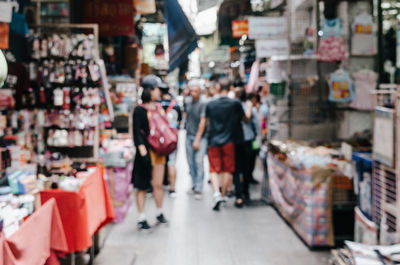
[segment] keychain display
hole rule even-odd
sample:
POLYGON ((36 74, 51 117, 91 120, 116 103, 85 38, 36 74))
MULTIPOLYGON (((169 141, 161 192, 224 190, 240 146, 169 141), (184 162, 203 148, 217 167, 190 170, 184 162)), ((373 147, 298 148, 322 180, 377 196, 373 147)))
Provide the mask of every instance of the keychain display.
POLYGON ((96 143, 95 135, 99 121, 98 109, 102 101, 100 93, 101 81, 101 75, 100 68, 96 61, 94 39, 94 35, 76 34, 69 35, 63 34, 50 34, 46 35, 33 35, 31 39, 31 62, 29 67, 30 75, 36 77, 35 97, 37 109, 45 109, 43 114, 44 142, 48 148, 60 148, 68 155, 74 154, 73 148, 80 147, 91 147, 96 143))

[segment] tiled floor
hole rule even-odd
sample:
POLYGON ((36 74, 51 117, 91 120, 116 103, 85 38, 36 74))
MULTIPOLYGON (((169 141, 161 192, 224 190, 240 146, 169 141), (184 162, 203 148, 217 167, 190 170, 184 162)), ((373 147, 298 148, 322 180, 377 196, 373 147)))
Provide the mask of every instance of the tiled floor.
MULTIPOLYGON (((165 213, 170 222, 169 227, 161 226, 155 227, 150 234, 136 231, 136 225, 137 211, 134 205, 125 221, 121 224, 108 226, 103 232, 104 241, 102 250, 95 260, 95 265, 107 265, 111 264, 126 265, 251 265, 317 265, 328 264, 329 252, 315 252, 309 251, 271 207, 265 206, 249 207, 239 210, 233 207, 233 201, 219 212, 212 211, 211 187, 206 184, 203 201, 197 201, 186 193, 191 184, 184 152, 184 148, 180 148, 178 156, 178 197, 175 199, 165 198, 165 213)), ((155 223, 155 208, 153 199, 149 199, 146 208, 147 215, 151 223, 155 223)), ((252 192, 252 198, 260 198, 260 188, 256 186, 252 192)), ((261 172, 257 171, 256 176, 261 177, 261 172)))

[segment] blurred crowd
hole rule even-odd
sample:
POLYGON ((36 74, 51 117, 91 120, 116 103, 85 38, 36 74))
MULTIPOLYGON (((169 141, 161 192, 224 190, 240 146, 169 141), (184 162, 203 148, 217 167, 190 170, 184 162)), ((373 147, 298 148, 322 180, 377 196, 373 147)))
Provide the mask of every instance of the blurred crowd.
POLYGON ((141 100, 134 110, 133 119, 133 128, 135 145, 137 149, 133 175, 133 183, 136 190, 137 207, 139 212, 138 229, 147 230, 151 228, 147 220, 144 209, 147 194, 152 194, 157 208, 157 222, 163 224, 168 223, 163 210, 164 185, 169 185, 169 197, 173 198, 177 196, 175 188, 177 169, 178 136, 185 136, 184 143, 178 147, 184 147, 192 183, 187 192, 193 195, 194 199, 199 200, 203 199, 203 187, 206 181, 213 187, 213 211, 220 211, 222 205, 228 203, 228 197, 235 197, 234 205, 239 209, 251 202, 250 185, 259 183, 254 179, 253 174, 260 149, 267 135, 267 122, 269 107, 267 85, 260 86, 257 91, 248 91, 242 83, 232 83, 226 77, 211 81, 206 81, 199 79, 191 79, 179 95, 170 89, 168 84, 155 75, 148 75, 143 78, 141 84, 141 100), (205 180, 205 170, 204 163, 208 156, 210 179, 205 180), (178 134, 179 129, 184 129, 185 133, 178 134))

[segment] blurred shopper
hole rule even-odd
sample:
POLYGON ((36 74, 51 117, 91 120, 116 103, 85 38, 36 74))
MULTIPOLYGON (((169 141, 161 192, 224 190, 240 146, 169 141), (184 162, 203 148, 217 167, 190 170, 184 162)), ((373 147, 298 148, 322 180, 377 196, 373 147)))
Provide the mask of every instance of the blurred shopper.
POLYGON ((160 91, 159 87, 162 81, 156 76, 150 75, 144 77, 141 86, 142 84, 143 91, 141 97, 143 104, 136 107, 133 116, 133 124, 134 142, 137 149, 134 163, 133 178, 133 182, 134 186, 137 190, 136 197, 139 214, 138 225, 138 229, 143 230, 147 230, 151 228, 148 223, 144 211, 146 196, 146 192, 152 185, 153 189, 153 194, 157 209, 157 221, 160 223, 167 223, 162 211, 163 191, 162 187, 164 175, 164 168, 166 161, 166 156, 159 156, 151 149, 147 138, 150 134, 149 123, 149 115, 162 109, 157 107, 157 102, 160 98, 160 91))
MULTIPOLYGON (((170 90, 168 84, 162 83, 159 87, 161 91, 161 104, 164 110, 171 127, 178 131, 179 129, 180 123, 182 119, 182 113, 180 108, 178 104, 171 94, 170 95, 170 90)), ((172 198, 176 198, 176 193, 175 189, 176 183, 176 174, 177 176, 176 166, 177 154, 178 150, 177 149, 167 157, 167 174, 170 188, 169 191, 169 196, 172 198)))
POLYGON ((254 177, 253 173, 256 165, 256 161, 259 154, 262 142, 263 135, 262 124, 264 122, 266 123, 267 114, 264 111, 264 107, 262 108, 260 95, 259 95, 255 93, 250 93, 248 96, 248 100, 252 101, 253 107, 253 116, 252 120, 255 131, 256 136, 252 143, 252 159, 251 166, 252 164, 251 171, 252 173, 250 183, 253 184, 259 184, 259 183, 254 177))
POLYGON ((206 100, 202 96, 202 90, 200 80, 192 80, 188 83, 190 91, 190 97, 186 98, 184 105, 184 110, 186 117, 186 153, 193 185, 189 193, 194 193, 196 199, 202 199, 202 194, 204 178, 204 160, 207 150, 207 133, 202 133, 200 140, 199 145, 196 151, 193 144, 195 140, 201 118, 205 118, 206 100))
POLYGON ((252 106, 254 105, 248 100, 248 96, 243 88, 241 88, 238 94, 240 100, 243 108, 246 112, 251 111, 251 118, 250 122, 241 121, 241 124, 243 132, 243 137, 241 141, 237 141, 236 145, 237 151, 235 157, 235 161, 237 165, 234 175, 234 179, 236 198, 235 206, 239 208, 243 206, 243 198, 247 203, 250 199, 249 186, 253 177, 253 172, 254 168, 253 163, 254 156, 253 143, 257 136, 257 127, 258 127, 256 110, 252 106))
POLYGON ((209 99, 213 99, 218 97, 219 88, 219 84, 215 81, 211 81, 207 89, 207 98, 209 99))
POLYGON ((235 142, 243 137, 241 125, 241 120, 245 119, 250 122, 252 105, 248 101, 248 111, 245 113, 240 102, 236 100, 227 98, 230 88, 230 81, 225 78, 220 80, 220 97, 211 101, 207 105, 205 115, 201 120, 199 127, 193 146, 195 150, 199 150, 201 140, 208 122, 209 127, 208 132, 208 155, 210 166, 210 175, 214 193, 213 197, 215 202, 213 209, 218 211, 225 195, 228 187, 232 180, 232 175, 235 170, 235 142), (220 192, 220 183, 222 183, 222 187, 220 192))

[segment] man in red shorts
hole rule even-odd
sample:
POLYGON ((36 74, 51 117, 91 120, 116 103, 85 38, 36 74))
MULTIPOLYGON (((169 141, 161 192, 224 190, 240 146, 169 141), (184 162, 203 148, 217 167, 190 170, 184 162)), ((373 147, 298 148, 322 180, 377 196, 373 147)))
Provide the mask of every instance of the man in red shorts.
POLYGON ((251 102, 247 102, 248 106, 246 113, 244 111, 240 102, 236 100, 227 97, 230 89, 230 81, 225 78, 220 80, 220 97, 211 101, 207 104, 205 116, 201 119, 196 137, 193 146, 196 151, 199 147, 201 138, 208 123, 208 155, 210 166, 210 176, 214 192, 214 197, 215 203, 213 210, 218 211, 223 198, 225 195, 228 187, 232 181, 232 175, 235 170, 235 142, 243 138, 243 135, 241 123, 242 119, 249 122, 251 118, 251 114, 252 107, 251 102), (222 189, 220 193, 220 182, 222 189))

